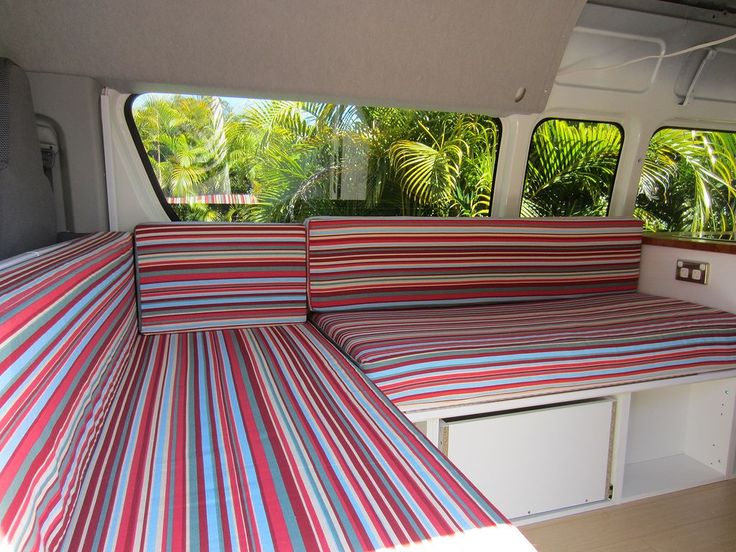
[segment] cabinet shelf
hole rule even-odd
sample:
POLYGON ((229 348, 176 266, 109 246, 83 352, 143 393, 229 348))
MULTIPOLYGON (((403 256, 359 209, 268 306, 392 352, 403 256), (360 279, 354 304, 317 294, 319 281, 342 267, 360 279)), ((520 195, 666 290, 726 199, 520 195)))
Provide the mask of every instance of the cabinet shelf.
POLYGON ((725 479, 724 475, 712 468, 700 462, 687 454, 683 453, 625 465, 625 472, 622 499, 628 500, 650 496, 684 489, 725 479))

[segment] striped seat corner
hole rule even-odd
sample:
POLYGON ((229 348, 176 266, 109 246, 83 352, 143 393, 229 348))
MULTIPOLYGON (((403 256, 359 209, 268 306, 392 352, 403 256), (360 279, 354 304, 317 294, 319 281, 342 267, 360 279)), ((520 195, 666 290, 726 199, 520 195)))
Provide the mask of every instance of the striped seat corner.
POLYGON ((135 242, 138 282, 139 316, 140 330, 145 334, 305 322, 306 316, 305 230, 301 225, 281 224, 240 224, 172 223, 142 225, 135 229, 135 242))
POLYGON ((429 543, 452 538, 446 549, 533 551, 532 547, 404 417, 310 324, 143 336, 133 353, 133 368, 127 374, 87 476, 85 497, 77 503, 74 520, 62 546, 73 550, 375 550, 411 543, 429 543))
POLYGON ((394 402, 405 412, 639 382, 736 368, 736 315, 678 300, 635 293, 626 293, 551 301, 455 307, 323 313, 314 315, 314 322, 363 369, 364 373, 394 402))
POLYGON ((307 221, 310 308, 319 312, 331 311, 537 300, 603 293, 632 291, 637 288, 641 243, 641 222, 633 219, 588 218, 507 219, 355 218, 315 218, 307 221))
POLYGON ((0 542, 12 550, 55 550, 68 525, 90 457, 122 370, 122 359, 136 337, 132 242, 130 234, 100 233, 40 250, 6 261, 0 274, 0 542))

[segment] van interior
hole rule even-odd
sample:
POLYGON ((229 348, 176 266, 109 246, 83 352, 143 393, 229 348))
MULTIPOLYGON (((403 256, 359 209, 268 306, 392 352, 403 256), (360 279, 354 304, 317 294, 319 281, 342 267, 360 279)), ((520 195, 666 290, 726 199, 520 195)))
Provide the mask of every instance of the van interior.
POLYGON ((362 0, 81 1, 0 0, 0 550, 263 550, 736 551, 736 0, 362 0))

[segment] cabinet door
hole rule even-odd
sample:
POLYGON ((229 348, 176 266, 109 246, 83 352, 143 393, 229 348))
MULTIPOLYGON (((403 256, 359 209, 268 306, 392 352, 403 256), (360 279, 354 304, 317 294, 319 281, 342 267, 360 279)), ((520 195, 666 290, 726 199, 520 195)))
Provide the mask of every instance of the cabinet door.
POLYGON ((611 399, 497 415, 447 423, 447 455, 508 518, 516 518, 604 500, 608 497, 610 444, 613 402, 611 399))

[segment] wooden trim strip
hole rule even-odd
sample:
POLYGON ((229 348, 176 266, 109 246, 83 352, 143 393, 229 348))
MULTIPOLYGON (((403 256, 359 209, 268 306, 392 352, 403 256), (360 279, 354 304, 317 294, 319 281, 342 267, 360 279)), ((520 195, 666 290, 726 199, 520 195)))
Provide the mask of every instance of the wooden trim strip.
POLYGON ((667 247, 732 254, 736 254, 736 241, 721 239, 708 239, 700 238, 695 235, 675 234, 659 232, 657 233, 644 233, 642 241, 643 245, 651 245, 667 247))

